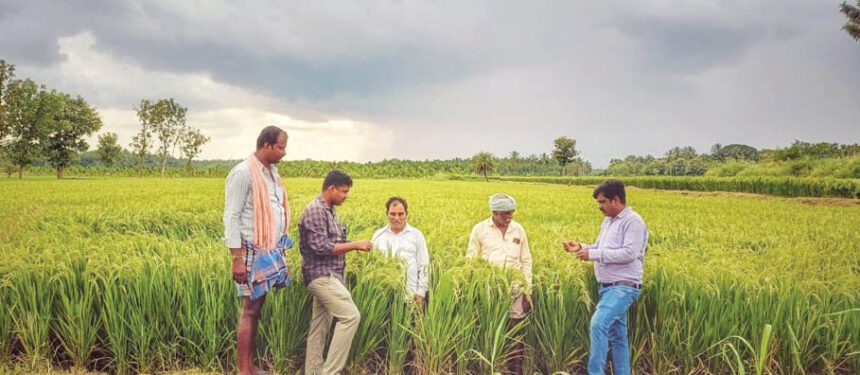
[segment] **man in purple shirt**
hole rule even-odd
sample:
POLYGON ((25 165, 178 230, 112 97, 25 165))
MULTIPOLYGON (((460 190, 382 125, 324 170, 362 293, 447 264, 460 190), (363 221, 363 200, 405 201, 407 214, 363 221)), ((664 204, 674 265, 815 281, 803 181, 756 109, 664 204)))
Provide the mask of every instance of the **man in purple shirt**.
POLYGON ((338 170, 333 170, 325 178, 320 195, 310 202, 302 213, 299 223, 299 240, 302 263, 303 282, 313 298, 312 317, 307 344, 305 363, 305 374, 339 374, 343 369, 360 321, 360 313, 344 283, 345 253, 355 250, 367 252, 373 248, 369 240, 346 242, 346 229, 335 214, 335 206, 343 205, 352 186, 352 178, 338 170), (326 359, 323 361, 323 351, 333 317, 337 319, 326 359))
POLYGON ((590 245, 571 240, 563 243, 565 251, 574 252, 579 259, 594 262, 594 272, 599 285, 599 300, 590 323, 590 355, 588 365, 588 375, 604 374, 608 350, 611 345, 614 374, 631 374, 627 326, 627 309, 640 297, 642 280, 644 257, 648 239, 648 230, 643 220, 632 208, 626 207, 626 196, 624 186, 619 180, 608 180, 595 188, 593 195, 605 217, 596 242, 590 245))

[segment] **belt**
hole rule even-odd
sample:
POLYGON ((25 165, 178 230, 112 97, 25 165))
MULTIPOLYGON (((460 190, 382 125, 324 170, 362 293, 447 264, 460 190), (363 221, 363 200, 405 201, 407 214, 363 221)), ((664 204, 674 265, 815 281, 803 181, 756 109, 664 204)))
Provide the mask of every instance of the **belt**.
POLYGON ((642 284, 637 284, 633 282, 627 281, 616 281, 618 282, 606 283, 599 283, 601 288, 602 286, 603 288, 621 285, 628 286, 632 287, 636 289, 641 289, 642 284))

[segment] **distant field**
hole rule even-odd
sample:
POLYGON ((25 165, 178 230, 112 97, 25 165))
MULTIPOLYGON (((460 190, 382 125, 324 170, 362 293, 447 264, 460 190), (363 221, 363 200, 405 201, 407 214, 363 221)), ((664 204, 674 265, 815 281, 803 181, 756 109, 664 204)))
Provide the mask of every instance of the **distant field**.
MULTIPOLYGON (((229 258, 222 244, 223 179, 94 178, 70 180, 0 178, 0 350, 0 362, 10 368, 83 367, 92 371, 149 372, 194 368, 215 371, 232 371, 238 299, 228 274, 229 258)), ((487 373, 502 368, 504 349, 522 336, 529 347, 529 368, 537 373, 580 372, 587 357, 588 323, 597 292, 589 264, 580 262, 561 250, 561 239, 595 240, 602 218, 587 187, 490 181, 357 180, 349 198, 337 211, 353 239, 367 238, 385 223, 384 201, 395 194, 409 200, 410 223, 425 232, 434 268, 430 302, 426 315, 413 330, 401 296, 401 272, 398 262, 371 254, 349 254, 347 276, 363 318, 349 365, 353 371, 401 373, 408 341, 413 337, 430 373, 487 373), (476 222, 488 217, 487 196, 502 191, 518 198, 517 220, 527 229, 535 264, 534 313, 524 328, 500 337, 495 335, 495 328, 505 324, 508 282, 515 276, 464 258, 469 231, 476 222)), ((730 373, 737 368, 733 347, 748 373, 759 360, 771 373, 860 374, 860 206, 819 205, 786 199, 721 195, 695 195, 630 188, 627 202, 645 218, 651 233, 642 298, 631 308, 630 335, 636 373, 730 373), (765 326, 773 326, 768 346, 760 349, 765 326)), ((261 324, 260 351, 263 362, 280 372, 294 372, 301 364, 309 317, 308 295, 301 283, 298 250, 288 252, 295 283, 269 297, 261 324)), ((293 222, 320 189, 320 179, 289 179, 285 181, 291 200, 293 222)))

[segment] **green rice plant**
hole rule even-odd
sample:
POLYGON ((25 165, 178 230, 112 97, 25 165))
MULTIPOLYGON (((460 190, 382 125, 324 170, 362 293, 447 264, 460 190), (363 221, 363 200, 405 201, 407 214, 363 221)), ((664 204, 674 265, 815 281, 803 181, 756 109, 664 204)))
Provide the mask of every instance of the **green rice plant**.
POLYGON ((97 343, 97 336, 100 326, 96 303, 98 299, 97 291, 98 285, 94 277, 87 268, 87 262, 85 258, 79 258, 70 261, 52 277, 52 284, 56 286, 59 299, 57 306, 56 322, 53 326, 54 332, 66 354, 71 358, 73 367, 77 372, 86 368, 87 362, 97 343))
POLYGON ((51 270, 45 266, 33 265, 33 272, 23 272, 15 274, 11 282, 12 297, 15 301, 12 320, 14 332, 22 347, 25 360, 31 366, 48 363, 51 358, 52 350, 51 346, 52 306, 56 290, 49 281, 51 270))
POLYGON ((723 358, 729 366, 733 374, 744 375, 747 373, 747 365, 751 363, 754 375, 762 375, 770 372, 765 365, 769 354, 769 343, 772 336, 772 325, 766 324, 763 329, 758 349, 756 350, 753 345, 746 339, 737 335, 728 337, 713 346, 720 348, 719 356, 723 358), (744 353, 747 353, 751 358, 745 359, 744 353), (733 341, 738 342, 737 346, 733 341))
POLYGON ((350 357, 354 364, 359 364, 361 360, 370 361, 369 366, 376 367, 383 365, 385 352, 381 350, 387 339, 387 331, 382 329, 390 319, 392 304, 405 304, 407 300, 403 276, 403 267, 399 258, 382 256, 379 252, 373 251, 360 258, 354 258, 350 261, 359 263, 364 272, 350 279, 352 297, 361 313, 361 321, 351 348, 350 357))
POLYGON ((463 294, 471 297, 465 305, 471 308, 476 320, 469 347, 465 356, 471 359, 478 372, 485 373, 496 373, 503 369, 505 364, 510 358, 511 352, 516 343, 524 341, 520 334, 528 323, 529 319, 525 319, 517 325, 510 327, 509 313, 513 300, 516 296, 511 294, 511 284, 514 280, 521 285, 525 281, 520 277, 515 277, 514 273, 498 267, 492 267, 487 264, 473 265, 470 269, 472 273, 468 278, 474 282, 468 283, 463 283, 463 294))
POLYGON ((131 369, 131 345, 128 318, 131 307, 125 300, 128 293, 127 287, 121 283, 118 275, 106 275, 98 279, 103 298, 102 305, 102 319, 105 332, 104 340, 105 346, 110 353, 111 366, 118 375, 129 374, 131 369))
POLYGON ((387 338, 387 371, 391 374, 401 374, 405 372, 408 366, 413 366, 421 369, 421 363, 413 360, 413 363, 407 363, 407 354, 414 346, 414 341, 412 335, 416 320, 419 314, 423 314, 423 311, 418 310, 414 302, 400 303, 395 302, 391 304, 391 310, 387 338))
POLYGON ((417 353, 427 373, 436 374, 452 372, 454 363, 458 360, 456 350, 458 345, 467 340, 475 323, 475 316, 461 313, 462 302, 467 298, 460 290, 459 285, 463 280, 455 279, 452 274, 447 272, 443 274, 433 274, 436 281, 436 288, 428 302, 425 313, 418 316, 417 323, 413 334, 417 353))
POLYGON ((8 361, 9 352, 12 342, 13 314, 9 313, 16 310, 15 304, 15 300, 12 295, 12 289, 7 279, 5 277, 0 279, 0 304, 7 313, 0 314, 0 363, 4 363, 8 361))
POLYGON ((546 278, 539 281, 541 284, 534 289, 534 310, 531 318, 533 328, 530 333, 530 341, 536 344, 536 353, 540 353, 543 365, 542 373, 572 372, 575 365, 583 363, 587 353, 587 344, 589 340, 588 328, 590 319, 590 313, 594 305, 587 287, 581 278, 559 275, 553 278, 546 278))
POLYGON ((206 370, 217 371, 225 368, 222 359, 223 354, 230 351, 235 343, 232 334, 237 324, 233 302, 237 300, 232 282, 228 279, 207 271, 212 265, 202 262, 190 262, 178 269, 174 275, 178 309, 176 317, 176 327, 178 331, 179 345, 185 365, 199 367, 206 370))
POLYGON ((171 273, 166 265, 158 262, 143 262, 137 271, 123 277, 123 283, 127 285, 127 294, 121 303, 129 304, 127 320, 131 352, 135 364, 140 372, 149 373, 156 369, 170 355, 171 347, 170 333, 175 318, 172 279, 171 273))
MULTIPOLYGON (((301 275, 294 271, 292 272, 293 281, 292 285, 284 289, 276 290, 268 294, 259 328, 260 332, 258 336, 262 338, 274 370, 283 373, 296 371, 299 366, 298 358, 302 356, 302 350, 306 342, 311 316, 311 297, 303 285, 295 281, 301 279, 301 275)), ((235 326, 235 322, 230 322, 235 326)))

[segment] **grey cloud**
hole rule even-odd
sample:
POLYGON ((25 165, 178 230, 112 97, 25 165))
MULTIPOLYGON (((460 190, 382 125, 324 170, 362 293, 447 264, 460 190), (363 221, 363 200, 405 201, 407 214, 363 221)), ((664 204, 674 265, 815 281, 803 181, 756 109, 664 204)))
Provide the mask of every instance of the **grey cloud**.
POLYGON ((741 59, 746 51, 761 37, 760 31, 750 28, 743 29, 713 24, 705 24, 697 21, 652 17, 631 19, 621 23, 619 27, 627 36, 641 43, 641 54, 644 58, 641 62, 647 69, 669 74, 696 74, 714 67, 734 63, 741 59))
MULTIPOLYGON (((755 145, 778 145, 815 134, 844 142, 860 141, 856 123, 860 110, 855 104, 860 88, 853 67, 860 63, 860 48, 839 29, 842 22, 834 3, 803 0, 693 2, 587 1, 485 2, 328 2, 196 5, 188 2, 16 2, 0 0, 0 56, 20 65, 52 65, 64 57, 57 54, 57 38, 87 31, 96 36, 96 49, 149 71, 207 74, 215 80, 278 98, 290 116, 305 119, 347 118, 385 126, 411 147, 400 147, 392 157, 411 158, 467 156, 483 148, 503 155, 514 149, 527 154, 548 151, 555 136, 568 135, 580 140, 584 157, 602 166, 612 157, 641 153, 661 154, 674 145, 691 144, 704 152, 711 143, 744 142, 755 145)), ((91 93, 108 105, 127 108, 151 87, 113 92, 79 83, 81 92, 91 93)), ((194 107, 224 105, 195 93, 154 91, 176 97, 194 107)))

